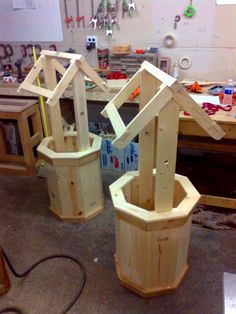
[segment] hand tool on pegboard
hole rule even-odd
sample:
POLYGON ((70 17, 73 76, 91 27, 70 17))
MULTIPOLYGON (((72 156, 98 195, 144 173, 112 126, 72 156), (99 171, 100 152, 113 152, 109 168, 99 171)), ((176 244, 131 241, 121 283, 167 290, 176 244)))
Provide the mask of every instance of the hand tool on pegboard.
POLYGON ((128 13, 128 5, 126 1, 127 0, 122 0, 122 17, 123 19, 125 17, 125 13, 128 13))
POLYGON ((7 56, 9 60, 8 61, 10 64, 12 62, 11 58, 14 54, 12 46, 10 44, 6 44, 8 45, 5 45, 6 52, 6 56, 7 56))
POLYGON ((191 18, 195 15, 196 11, 195 7, 193 7, 192 2, 192 0, 190 0, 190 3, 187 7, 184 12, 184 15, 189 18, 191 18))
POLYGON ((36 53, 37 59, 39 57, 42 50, 41 46, 39 44, 35 44, 34 46, 36 53))
POLYGON ((98 16, 94 15, 94 0, 91 0, 91 19, 89 23, 89 25, 92 25, 94 30, 96 30, 97 24, 97 17, 98 16))
POLYGON ((82 25, 84 29, 85 27, 85 17, 83 14, 81 17, 80 13, 79 0, 76 0, 76 5, 77 15, 76 19, 77 23, 77 26, 80 27, 80 23, 82 20, 82 25))
POLYGON ((17 59, 16 63, 15 61, 15 67, 16 65, 18 76, 17 74, 17 79, 18 83, 21 83, 24 79, 23 73, 22 71, 22 67, 23 59, 21 58, 22 59, 17 59))
POLYGON ((21 55, 22 53, 22 58, 26 58, 27 56, 27 49, 26 45, 22 44, 21 46, 20 44, 21 55))
POLYGON ((118 14, 119 4, 118 0, 114 1, 116 2, 112 4, 110 1, 111 0, 107 0, 107 15, 109 16, 110 20, 110 22, 111 26, 116 25, 118 29, 120 29, 118 19, 118 14))
POLYGON ((26 47, 26 54, 30 59, 31 63, 33 63, 33 45, 32 44, 28 44, 26 47))
POLYGON ((99 29, 101 29, 105 28, 108 24, 108 18, 105 14, 105 5, 104 0, 100 0, 100 3, 98 7, 96 15, 97 17, 97 25, 99 29))
POLYGON ((57 51, 57 48, 55 44, 51 44, 50 46, 49 44, 49 49, 53 51, 57 51))
POLYGON ((67 28, 69 28, 69 26, 74 27, 73 17, 71 15, 69 18, 68 14, 67 1, 68 0, 64 0, 65 17, 64 21, 65 21, 67 28))
POLYGON ((4 44, 0 44, 0 68, 2 71, 4 67, 3 66, 2 60, 6 58, 7 58, 7 56, 6 49, 4 44))
POLYGON ((181 16, 180 15, 176 15, 174 21, 174 29, 177 29, 177 23, 181 20, 181 16))

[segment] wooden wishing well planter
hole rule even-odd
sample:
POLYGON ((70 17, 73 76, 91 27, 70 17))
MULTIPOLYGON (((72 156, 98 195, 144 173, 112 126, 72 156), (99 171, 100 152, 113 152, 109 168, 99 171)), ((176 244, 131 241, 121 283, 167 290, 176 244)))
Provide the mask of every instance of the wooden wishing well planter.
POLYGON ((86 62, 83 56, 75 54, 49 51, 42 51, 40 57, 23 82, 20 86, 19 90, 26 90, 38 95, 41 95, 47 98, 48 111, 52 136, 44 139, 38 148, 39 156, 46 162, 47 178, 50 201, 50 208, 56 215, 62 219, 68 219, 85 220, 91 218, 101 212, 103 208, 103 198, 100 168, 100 158, 101 138, 88 132, 88 122, 84 75, 88 76, 93 82, 105 92, 108 90, 104 82, 86 62), (59 100, 67 87, 72 82, 73 87, 74 103, 74 108, 76 124, 76 132, 63 132, 63 130, 59 100), (33 84, 41 70, 43 71, 46 88, 39 87, 33 84), (56 71, 62 76, 57 84, 56 71), (69 63, 67 70, 60 61, 69 63))
POLYGON ((107 105, 101 114, 109 118, 116 134, 113 144, 120 149, 125 146, 139 133, 140 154, 139 159, 139 171, 129 172, 123 176, 110 186, 111 193, 116 215, 116 252, 115 257, 116 269, 119 280, 122 284, 144 297, 148 297, 170 292, 175 290, 183 278, 188 268, 187 258, 190 235, 192 210, 198 201, 200 196, 187 177, 176 175, 175 171, 179 115, 180 108, 189 112, 194 119, 214 138, 218 140, 224 136, 224 132, 192 99, 176 80, 149 63, 145 61, 140 69, 124 87, 107 105), (126 127, 117 111, 136 87, 140 87, 140 110, 136 116, 126 127), (155 117, 158 113, 158 126, 156 131, 155 117))

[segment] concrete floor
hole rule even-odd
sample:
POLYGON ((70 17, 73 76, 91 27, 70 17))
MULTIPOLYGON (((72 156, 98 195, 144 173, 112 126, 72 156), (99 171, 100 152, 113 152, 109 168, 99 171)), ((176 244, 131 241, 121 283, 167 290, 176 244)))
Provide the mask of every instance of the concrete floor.
MULTIPOLYGON (((104 176, 104 188, 106 197, 105 210, 101 215, 86 223, 60 223, 48 210, 48 198, 46 180, 34 177, 21 177, 0 175, 0 244, 6 251, 17 270, 21 272, 42 257, 53 254, 68 254, 82 260, 87 270, 87 281, 85 289, 79 300, 69 313, 81 313, 86 314, 101 313, 150 314, 148 313, 169 314, 221 314, 223 310, 222 282, 223 272, 229 272, 236 273, 236 231, 215 231, 193 226, 189 254, 190 269, 185 279, 175 294, 148 299, 142 299, 119 284, 116 278, 113 259, 115 248, 114 213, 107 186, 115 180, 115 175, 107 173, 104 176)), ((70 301, 80 282, 81 275, 77 267, 69 261, 58 260, 48 262, 40 266, 29 276, 22 281, 11 276, 12 288, 8 294, 0 298, 0 308, 10 304, 20 306, 29 314, 57 314, 70 301)))

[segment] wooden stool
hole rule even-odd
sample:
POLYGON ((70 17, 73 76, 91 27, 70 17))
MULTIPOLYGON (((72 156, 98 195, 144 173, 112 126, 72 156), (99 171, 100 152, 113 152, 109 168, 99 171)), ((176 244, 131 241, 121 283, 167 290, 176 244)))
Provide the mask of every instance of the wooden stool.
POLYGON ((37 100, 0 98, 0 119, 3 123, 3 126, 7 124, 5 120, 16 121, 19 133, 20 143, 22 150, 22 154, 15 154, 11 153, 7 150, 6 139, 3 132, 0 132, 0 172, 5 173, 23 175, 29 175, 34 174, 39 164, 37 156, 35 156, 36 148, 43 138, 40 115, 37 100))

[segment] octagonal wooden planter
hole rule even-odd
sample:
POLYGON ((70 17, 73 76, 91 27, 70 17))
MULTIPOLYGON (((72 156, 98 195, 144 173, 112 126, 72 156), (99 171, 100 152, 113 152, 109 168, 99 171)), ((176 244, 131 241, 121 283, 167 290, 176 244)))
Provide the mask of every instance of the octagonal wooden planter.
MULTIPOLYGON (((111 194, 116 214, 116 251, 115 258, 117 275, 121 284, 129 288, 143 297, 149 297, 161 294, 173 292, 178 286, 188 270, 188 264, 187 260, 190 235, 192 210, 201 196, 186 177, 175 174, 175 182, 173 206, 172 211, 158 213, 153 210, 149 210, 139 207, 137 203, 138 199, 139 179, 138 172, 130 172, 123 176, 110 186, 111 194)), ((155 169, 152 176, 155 181, 155 169)))
POLYGON ((100 213, 103 209, 104 202, 103 198, 100 165, 100 151, 102 139, 98 136, 91 133, 89 134, 90 142, 90 147, 84 151, 79 151, 76 142, 77 132, 64 132, 65 152, 55 152, 54 141, 52 137, 45 138, 38 147, 38 151, 40 158, 46 162, 46 173, 50 202, 50 208, 55 215, 63 220, 86 220, 91 218, 100 213))

